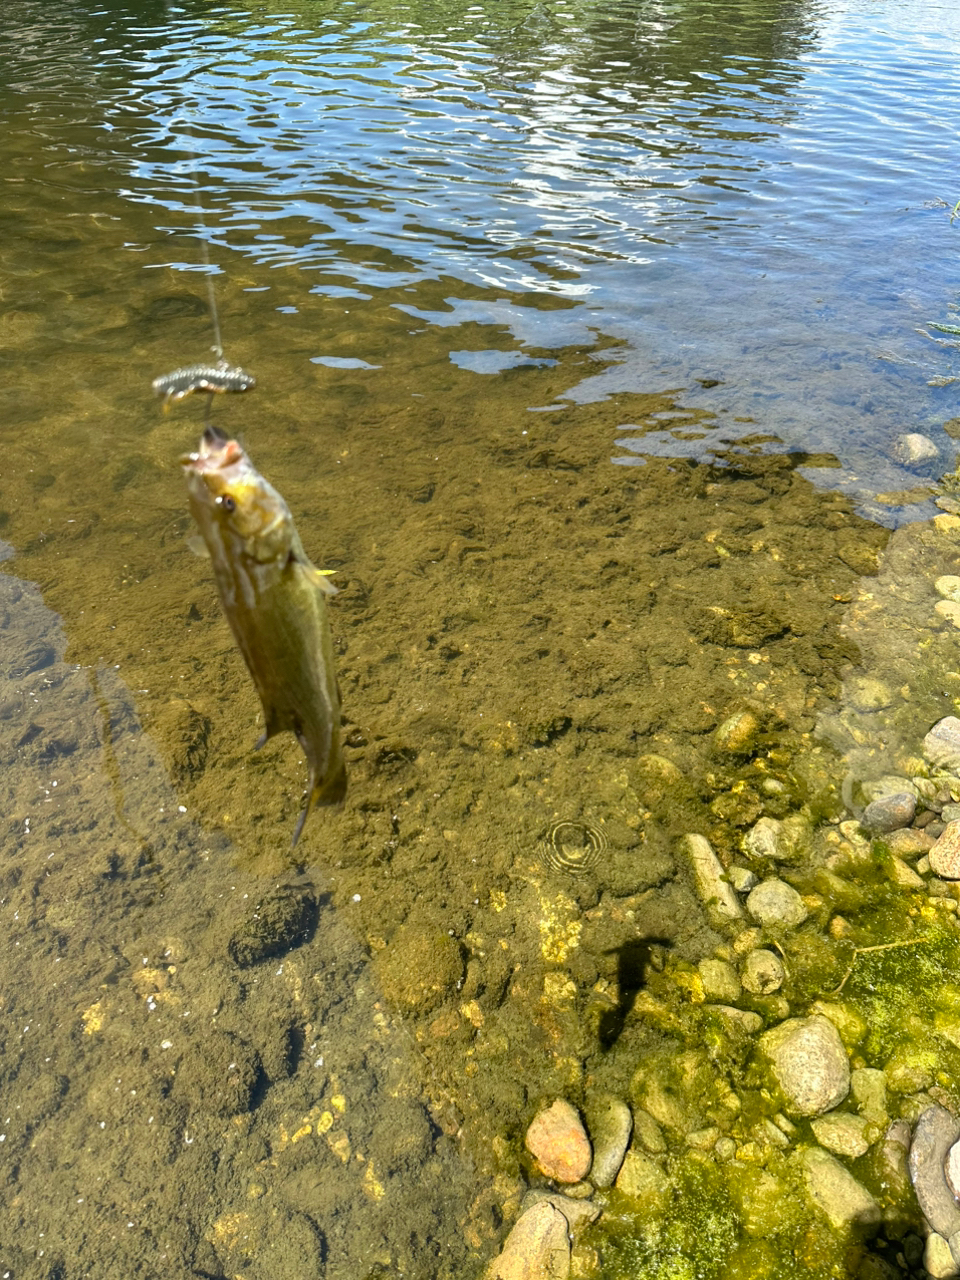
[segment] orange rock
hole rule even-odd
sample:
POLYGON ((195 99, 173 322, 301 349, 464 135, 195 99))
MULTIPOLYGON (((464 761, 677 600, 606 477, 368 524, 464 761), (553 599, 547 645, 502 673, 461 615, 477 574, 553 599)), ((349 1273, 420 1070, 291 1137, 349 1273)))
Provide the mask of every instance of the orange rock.
POLYGON ((539 1112, 527 1130, 525 1141, 528 1149, 534 1156, 542 1172, 548 1177, 563 1183, 577 1183, 585 1177, 591 1165, 592 1152, 590 1143, 577 1110, 563 1099, 558 1099, 548 1108, 539 1112))

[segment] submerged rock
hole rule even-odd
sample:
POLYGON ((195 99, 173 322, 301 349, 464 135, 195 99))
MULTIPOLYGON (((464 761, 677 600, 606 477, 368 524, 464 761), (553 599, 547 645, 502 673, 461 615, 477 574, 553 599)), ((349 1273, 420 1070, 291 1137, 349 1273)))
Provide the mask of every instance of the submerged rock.
POLYGON ((741 970, 741 982, 748 992, 757 995, 768 995, 778 990, 782 985, 784 977, 783 965, 778 957, 771 951, 764 949, 758 949, 748 953, 743 962, 741 970))
POLYGON ((558 1098, 550 1107, 540 1111, 529 1126, 525 1138, 525 1144, 546 1176, 562 1183, 575 1183, 581 1181, 590 1169, 592 1154, 591 1146, 578 1112, 571 1104, 558 1098))
POLYGON ((946 879, 960 879, 960 820, 948 824, 929 851, 929 866, 936 875, 946 879))
POLYGON ((954 773, 960 771, 960 718, 949 716, 939 721, 926 735, 923 741, 923 754, 934 765, 954 773))
POLYGON ((762 926, 770 928, 791 928, 799 926, 807 919, 808 912, 799 893, 784 881, 775 878, 763 882, 750 892, 746 904, 748 913, 762 926))
POLYGON ((510 1232, 501 1253, 487 1268, 484 1280, 567 1280, 570 1269, 570 1250, 567 1219, 554 1205, 545 1200, 534 1205, 523 1213, 510 1232))
POLYGON ((228 943, 228 953, 239 967, 248 967, 265 959, 278 956, 309 940, 315 927, 318 909, 316 901, 311 892, 276 891, 260 900, 235 930, 228 943))
POLYGON ((812 1147, 803 1151, 800 1158, 809 1194, 814 1202, 822 1211, 835 1229, 856 1229, 865 1234, 878 1225, 881 1219, 881 1211, 875 1199, 837 1159, 818 1148, 812 1147))
POLYGON ((633 1120, 629 1105, 613 1095, 602 1094, 588 1100, 586 1112, 590 1135, 593 1145, 593 1159, 590 1171, 590 1179, 596 1187, 608 1187, 612 1185, 621 1167, 633 1131, 633 1120))
POLYGON ((785 1100, 785 1108, 789 1114, 812 1117, 820 1115, 838 1105, 847 1095, 850 1085, 850 1067, 841 1038, 834 1024, 820 1014, 805 1018, 789 1019, 760 1037, 759 1048, 771 1062, 774 1074, 785 1100))
POLYGON ((913 820, 916 812, 916 797, 910 792, 904 791, 880 797, 870 802, 863 811, 862 824, 866 829, 880 834, 908 827, 913 820))
POLYGON ((680 847, 691 865, 698 894, 705 908, 709 920, 714 927, 721 928, 743 920, 743 912, 734 890, 727 880, 722 866, 707 839, 699 834, 688 834, 680 841, 680 847))
POLYGON ((932 1229, 947 1239, 960 1232, 960 1208, 951 1191, 945 1175, 944 1166, 948 1152, 960 1136, 960 1123, 946 1108, 936 1105, 926 1109, 918 1120, 910 1147, 908 1167, 911 1180, 921 1209, 932 1229))
POLYGON ((893 459, 902 466, 912 469, 922 468, 940 458, 940 452, 934 441, 924 434, 915 431, 898 435, 893 447, 893 459))

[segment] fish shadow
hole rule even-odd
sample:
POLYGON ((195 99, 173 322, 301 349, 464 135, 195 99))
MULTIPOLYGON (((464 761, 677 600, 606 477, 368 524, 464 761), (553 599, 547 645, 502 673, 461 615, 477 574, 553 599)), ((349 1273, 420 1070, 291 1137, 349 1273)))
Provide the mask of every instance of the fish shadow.
POLYGON ((604 1012, 599 1020, 598 1035, 601 1047, 605 1051, 610 1050, 618 1039, 633 1008, 638 994, 646 983, 649 969, 659 967, 655 960, 664 950, 672 945, 670 940, 659 938, 641 938, 629 940, 620 946, 604 953, 617 955, 617 976, 618 998, 616 1007, 604 1012))

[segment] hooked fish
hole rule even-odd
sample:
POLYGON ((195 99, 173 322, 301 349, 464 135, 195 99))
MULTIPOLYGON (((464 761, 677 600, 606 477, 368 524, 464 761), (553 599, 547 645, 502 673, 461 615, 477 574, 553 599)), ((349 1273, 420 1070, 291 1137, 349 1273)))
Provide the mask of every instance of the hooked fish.
POLYGON ((334 669, 333 648, 325 597, 337 593, 325 574, 314 567, 306 555, 289 509, 280 494, 257 472, 239 443, 209 425, 203 433, 198 451, 183 457, 191 510, 202 537, 201 554, 209 554, 223 610, 255 684, 263 707, 265 730, 256 747, 286 729, 296 734, 309 766, 309 792, 292 840, 295 845, 314 806, 339 804, 345 796, 347 782, 340 738, 340 694, 334 669))

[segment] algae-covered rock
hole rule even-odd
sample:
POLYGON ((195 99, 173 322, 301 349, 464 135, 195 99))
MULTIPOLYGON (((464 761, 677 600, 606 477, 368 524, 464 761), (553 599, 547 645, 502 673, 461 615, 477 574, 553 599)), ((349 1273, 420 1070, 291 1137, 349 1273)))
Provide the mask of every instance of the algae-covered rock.
POLYGON ((280 955, 309 940, 316 924, 318 910, 316 900, 309 891, 293 892, 278 890, 255 902, 245 919, 236 928, 229 940, 227 949, 234 962, 241 967, 248 967, 265 959, 280 955))
POLYGON ((880 1209, 875 1199, 837 1159, 818 1148, 810 1147, 800 1153, 800 1162, 809 1195, 834 1228, 851 1230, 861 1235, 870 1235, 882 1219, 880 1209))
POLYGON ((412 920, 400 927, 387 947, 376 955, 375 962, 377 972, 385 998, 402 1011, 415 1012, 429 1012, 455 990, 465 971, 460 945, 448 934, 412 920))
POLYGON ((797 927, 807 919, 808 912, 799 893, 784 881, 775 878, 761 882, 750 892, 746 904, 748 913, 762 927, 774 929, 785 929, 797 927))
POLYGON ((484 1280, 567 1280, 570 1268, 570 1250, 567 1219, 552 1204, 544 1200, 527 1209, 517 1221, 508 1236, 501 1253, 487 1268, 484 1280))

